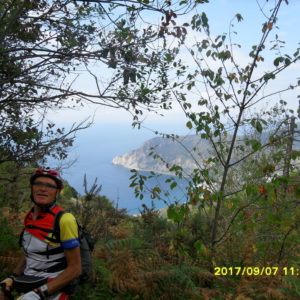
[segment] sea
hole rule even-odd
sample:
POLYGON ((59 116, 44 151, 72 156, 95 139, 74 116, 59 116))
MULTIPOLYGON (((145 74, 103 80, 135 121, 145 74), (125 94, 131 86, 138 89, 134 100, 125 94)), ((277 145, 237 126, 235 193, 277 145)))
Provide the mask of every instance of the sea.
MULTIPOLYGON (((75 161, 71 165, 64 169, 62 173, 64 178, 81 195, 85 194, 84 181, 85 175, 87 180, 87 189, 89 190, 95 181, 101 189, 99 194, 105 196, 118 208, 126 209, 127 213, 131 215, 138 214, 142 211, 145 206, 149 208, 160 209, 170 204, 177 202, 182 203, 186 201, 185 187, 187 186, 187 182, 171 176, 161 174, 146 181, 148 189, 158 186, 162 191, 161 195, 163 200, 153 199, 151 193, 146 192, 142 200, 135 197, 134 188, 130 187, 131 182, 130 178, 133 174, 129 169, 113 164, 112 161, 115 156, 123 154, 139 147, 147 140, 156 136, 151 130, 134 129, 129 125, 119 125, 104 124, 94 126, 78 133, 72 150, 69 155, 69 162, 75 161), (177 187, 169 191, 170 183, 164 182, 170 178, 175 179, 178 183, 177 187), (170 191, 169 196, 164 195, 170 191)), ((151 172, 140 172, 141 175, 148 176, 151 172)))

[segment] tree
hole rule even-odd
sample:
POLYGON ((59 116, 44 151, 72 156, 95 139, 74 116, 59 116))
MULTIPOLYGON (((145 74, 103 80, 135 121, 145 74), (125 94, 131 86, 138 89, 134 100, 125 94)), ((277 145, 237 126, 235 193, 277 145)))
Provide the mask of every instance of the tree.
POLYGON ((0 140, 0 164, 7 162, 15 162, 21 166, 28 166, 31 164, 45 164, 48 158, 63 160, 67 158, 69 148, 72 146, 77 131, 87 128, 90 124, 85 121, 75 124, 67 131, 63 128, 56 128, 54 122, 47 122, 42 119, 37 121, 32 115, 19 113, 16 110, 9 115, 11 116, 5 115, 8 119, 2 118, 0 122, 1 137, 0 140))
MULTIPOLYGON (((208 139, 212 144, 215 154, 211 161, 214 166, 214 160, 221 164, 220 181, 213 190, 215 203, 215 213, 212 223, 211 248, 214 252, 215 245, 225 236, 218 236, 222 206, 230 194, 246 189, 247 182, 241 180, 235 190, 231 192, 228 182, 230 176, 238 173, 241 164, 268 148, 273 148, 274 144, 281 143, 285 140, 286 136, 282 135, 283 131, 282 127, 285 123, 287 114, 294 112, 284 107, 278 112, 284 113, 283 118, 278 114, 279 124, 269 134, 267 140, 262 140, 262 133, 271 129, 271 111, 266 111, 249 117, 249 110, 255 105, 274 95, 297 87, 299 82, 291 83, 283 90, 271 91, 267 94, 260 93, 277 75, 299 61, 299 48, 292 54, 283 55, 278 51, 274 60, 274 69, 261 75, 259 67, 264 61, 263 53, 267 45, 268 38, 277 23, 279 10, 284 1, 277 1, 265 23, 263 24, 261 37, 259 43, 253 46, 249 56, 251 61, 245 66, 241 66, 234 56, 234 44, 232 40, 233 31, 229 32, 229 39, 227 43, 227 35, 219 35, 214 39, 209 36, 209 27, 204 16, 194 16, 192 21, 195 29, 205 31, 209 37, 194 45, 197 51, 190 51, 198 68, 194 74, 188 74, 194 79, 191 84, 196 84, 196 78, 201 77, 207 92, 206 97, 200 98, 198 105, 205 107, 204 112, 196 114, 191 111, 186 103, 184 95, 176 93, 190 121, 186 125, 194 127, 198 134, 202 134, 204 139, 208 139), (252 127, 259 135, 259 139, 252 135, 240 142, 239 139, 243 130, 247 129, 252 127), (217 62, 218 67, 214 69, 209 66, 210 57, 217 62), (232 129, 228 130, 228 124, 232 129)), ((281 45, 277 35, 271 50, 278 50, 281 45)), ((202 179, 198 184, 202 184, 206 179, 203 175, 209 171, 206 166, 202 171, 202 179)), ((271 157, 269 161, 269 166, 276 163, 275 159, 271 157)), ((237 13, 236 18, 239 23, 243 18, 237 13)), ((274 164, 271 174, 275 175, 276 168, 274 164)), ((260 180, 270 172, 264 172, 260 180)), ((282 101, 283 106, 288 104, 282 101)), ((276 153, 281 153, 278 148, 276 153)), ((220 172, 218 168, 214 172, 220 172)), ((284 157, 280 157, 281 162, 284 157)))
MULTIPOLYGON (((277 32, 280 8, 289 3, 285 1, 277 1, 271 4, 266 1, 265 6, 261 5, 259 9, 266 19, 262 27, 258 43, 253 45, 246 63, 238 60, 237 50, 242 46, 234 41, 234 21, 242 22, 243 17, 238 13, 231 23, 229 33, 216 36, 211 36, 208 18, 205 13, 194 15, 190 21, 191 29, 202 36, 201 40, 190 46, 184 36, 179 38, 179 46, 173 49, 173 65, 178 67, 176 82, 169 82, 173 95, 187 118, 186 125, 188 129, 192 130, 203 139, 209 141, 212 151, 211 157, 202 161, 197 160, 197 154, 201 149, 188 149, 199 166, 190 174, 186 174, 180 166, 169 166, 169 170, 179 177, 190 176, 187 194, 187 204, 198 205, 209 225, 210 234, 208 246, 211 252, 211 264, 215 261, 218 247, 225 243, 233 236, 241 241, 241 230, 261 236, 276 223, 276 232, 272 237, 278 255, 280 246, 286 234, 296 228, 297 221, 290 218, 298 207, 293 200, 288 206, 281 187, 289 179, 281 176, 284 165, 286 145, 290 135, 287 129, 288 122, 295 114, 286 101, 281 100, 272 107, 264 108, 263 103, 285 92, 298 88, 300 83, 297 79, 280 89, 272 82, 292 66, 299 63, 300 48, 294 49, 289 53, 284 54, 284 42, 280 40, 277 32), (181 51, 182 43, 191 56, 193 64, 185 65, 181 56, 174 56, 181 51), (265 211, 269 222, 264 221, 264 226, 254 232, 251 226, 255 223, 255 218, 262 222, 261 211, 265 211), (286 209, 286 217, 278 210, 281 205, 286 209), (273 68, 268 63, 269 57, 273 57, 273 68), (274 40, 270 37, 274 33, 274 40)), ((187 210, 178 208, 176 204, 169 208, 169 215, 182 223, 186 218, 187 210)), ((137 181, 134 173, 133 183, 138 193, 143 190, 145 179, 137 181)), ((156 187, 157 200, 164 194, 156 187)), ((299 152, 293 150, 293 159, 299 157, 299 152)), ((168 135, 173 139, 177 139, 177 135, 168 135)), ((249 237, 252 248, 254 240, 249 237)))
POLYGON ((67 204, 71 210, 79 220, 81 225, 89 230, 95 240, 104 239, 106 242, 111 235, 111 227, 115 226, 123 219, 127 218, 126 209, 118 209, 107 197, 99 195, 103 186, 97 184, 97 177, 89 189, 88 184, 85 174, 83 183, 85 195, 76 198, 78 199, 73 199, 72 203, 67 204))
POLYGON ((82 127, 83 123, 67 132, 57 128, 56 137, 49 138, 49 132, 53 131, 53 123, 43 124, 49 130, 43 133, 35 117, 42 111, 42 117, 47 109, 83 105, 84 101, 130 110, 137 115, 142 113, 139 106, 149 109, 162 105, 166 106, 168 92, 163 92, 165 72, 161 56, 167 55, 168 49, 157 52, 150 48, 158 38, 175 32, 184 34, 184 29, 178 26, 174 28, 176 15, 188 13, 197 3, 208 1, 182 1, 176 4, 169 1, 102 1, 98 0, 82 1, 64 1, 0 0, 0 8, 0 92, 1 130, 4 134, 0 144, 4 152, 2 160, 11 159, 16 147, 22 148, 26 142, 29 146, 14 156, 16 161, 26 161, 25 156, 36 150, 36 140, 47 139, 40 156, 44 155, 49 144, 61 143, 56 149, 60 158, 65 157, 66 152, 62 151, 61 144, 66 149, 71 143, 70 135, 82 127), (143 24, 150 12, 152 20, 154 15, 162 15, 161 24, 153 25, 143 24), (80 84, 81 76, 90 76, 90 82, 94 81, 94 87, 84 88, 80 84), (110 75, 102 81, 99 72, 108 68, 112 70, 104 73, 110 75), (161 78, 159 86, 153 78, 155 74, 161 78), (166 95, 159 100, 154 96, 158 93, 166 95))

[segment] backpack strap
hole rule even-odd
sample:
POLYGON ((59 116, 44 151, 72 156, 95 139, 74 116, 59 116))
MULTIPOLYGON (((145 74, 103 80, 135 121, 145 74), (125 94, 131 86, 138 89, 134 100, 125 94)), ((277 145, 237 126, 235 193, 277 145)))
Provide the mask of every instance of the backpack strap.
POLYGON ((57 239, 60 243, 60 228, 59 223, 62 215, 66 213, 66 211, 62 210, 60 210, 55 216, 53 227, 53 234, 57 239))
MULTIPOLYGON (((53 235, 60 243, 60 228, 59 224, 61 217, 67 211, 62 210, 58 211, 57 215, 50 210, 47 212, 55 216, 53 225, 52 229, 53 235)), ((21 232, 19 236, 18 244, 21 248, 22 247, 23 235, 24 235, 25 227, 24 227, 21 232)), ((49 229, 47 232, 51 232, 49 229)), ((35 227, 38 228, 40 227, 35 227)))
MULTIPOLYGON (((67 211, 61 210, 55 215, 55 217, 53 227, 53 234, 58 240, 60 243, 60 228, 59 223, 61 218, 63 214, 67 213, 67 211)), ((83 229, 78 222, 76 218, 76 221, 78 229, 78 237, 80 240, 81 236, 81 232, 83 229)))

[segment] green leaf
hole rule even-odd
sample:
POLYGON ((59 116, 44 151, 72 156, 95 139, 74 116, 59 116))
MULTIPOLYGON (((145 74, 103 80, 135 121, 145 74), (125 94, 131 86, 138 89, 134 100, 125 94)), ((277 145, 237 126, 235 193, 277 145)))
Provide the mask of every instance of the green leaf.
POLYGON ((253 127, 260 133, 262 133, 263 129, 262 125, 259 120, 253 119, 252 119, 250 123, 252 126, 253 127))
POLYGON ((274 60, 273 64, 277 67, 279 66, 279 64, 285 60, 284 57, 278 57, 274 60))
POLYGON ((291 64, 291 60, 289 58, 285 58, 285 60, 284 61, 286 66, 290 65, 291 64))
POLYGON ((271 79, 275 79, 275 74, 271 73, 266 73, 263 77, 264 80, 267 81, 271 79))
POLYGON ((260 122, 258 120, 256 123, 255 129, 256 127, 256 130, 260 133, 262 133, 263 128, 260 122))
POLYGON ((262 149, 262 144, 257 140, 251 140, 249 141, 251 146, 253 147, 251 148, 255 151, 258 151, 262 149))
POLYGON ((181 220, 181 219, 175 207, 174 206, 170 206, 169 208, 168 206, 167 213, 168 219, 173 220, 175 222, 180 222, 181 220))
POLYGON ((199 255, 205 255, 205 257, 208 253, 208 249, 205 246, 201 241, 197 240, 193 245, 199 255))
POLYGON ((194 243, 194 247, 198 250, 200 250, 202 246, 202 243, 198 240, 194 243))
POLYGON ((242 21, 243 19, 242 15, 238 13, 237 12, 236 17, 238 22, 242 21))
POLYGON ((258 189, 257 185, 253 184, 247 184, 245 188, 245 189, 247 196, 256 195, 258 191, 258 189))
POLYGON ((227 60, 227 59, 231 58, 231 53, 228 49, 227 51, 223 51, 218 54, 218 57, 223 61, 227 60))
POLYGON ((189 121, 186 123, 186 127, 190 129, 192 129, 193 126, 191 121, 189 121))
POLYGON ((173 55, 169 53, 168 52, 165 56, 167 60, 167 62, 171 62, 173 59, 173 55))
POLYGON ((177 186, 177 182, 174 181, 170 186, 171 191, 172 190, 177 186))

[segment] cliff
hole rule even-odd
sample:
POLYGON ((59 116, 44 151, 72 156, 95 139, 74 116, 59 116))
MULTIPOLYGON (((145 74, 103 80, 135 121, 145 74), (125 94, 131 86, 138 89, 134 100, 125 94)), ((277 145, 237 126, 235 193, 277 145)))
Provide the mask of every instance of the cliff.
POLYGON ((178 164, 183 168, 185 172, 189 172, 196 168, 196 163, 189 153, 189 151, 193 151, 193 155, 198 162, 207 156, 209 148, 208 143, 197 136, 189 135, 191 136, 178 137, 178 139, 156 137, 147 141, 139 148, 119 156, 117 156, 113 159, 112 163, 116 165, 120 165, 126 168, 147 171, 152 171, 160 173, 169 173, 165 163, 158 159, 154 159, 149 153, 157 154, 170 166, 174 164, 178 164))
MULTIPOLYGON (((139 170, 142 171, 153 171, 157 173, 166 173, 170 174, 166 166, 166 162, 170 167, 174 164, 181 166, 184 170, 188 174, 197 167, 197 162, 201 165, 202 160, 206 159, 212 151, 207 140, 203 140, 197 135, 189 135, 187 136, 181 136, 175 139, 158 137, 153 138, 145 142, 141 147, 119 156, 115 157, 112 162, 113 164, 122 166, 126 168, 139 170), (149 155, 151 152, 160 156, 164 161, 160 159, 154 159, 153 156, 149 155)), ((233 160, 238 159, 242 155, 237 149, 233 153, 233 160)), ((261 135, 262 142, 266 142, 270 135, 266 132, 261 135)), ((300 151, 300 142, 296 140, 293 147, 296 150, 300 151)), ((292 165, 299 165, 299 157, 296 161, 292 161, 292 165)), ((270 150, 264 150, 268 152, 270 150)))

